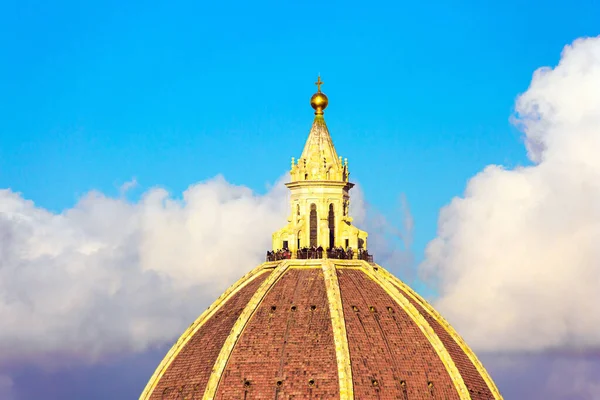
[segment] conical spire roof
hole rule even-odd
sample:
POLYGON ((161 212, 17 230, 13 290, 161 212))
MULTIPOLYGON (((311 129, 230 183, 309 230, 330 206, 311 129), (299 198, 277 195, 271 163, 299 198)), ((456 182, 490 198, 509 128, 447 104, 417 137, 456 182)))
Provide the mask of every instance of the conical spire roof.
POLYGON ((301 156, 296 162, 292 159, 291 181, 330 181, 347 182, 349 175, 346 160, 346 166, 342 162, 342 158, 337 155, 332 139, 324 119, 324 110, 328 105, 328 97, 321 91, 320 87, 323 83, 319 78, 316 83, 318 90, 311 98, 310 103, 315 112, 315 117, 301 156))
POLYGON ((339 159, 323 116, 322 114, 315 116, 309 135, 300 158, 309 161, 317 160, 317 162, 324 161, 329 164, 332 164, 336 167, 341 169, 342 165, 341 160, 339 159))

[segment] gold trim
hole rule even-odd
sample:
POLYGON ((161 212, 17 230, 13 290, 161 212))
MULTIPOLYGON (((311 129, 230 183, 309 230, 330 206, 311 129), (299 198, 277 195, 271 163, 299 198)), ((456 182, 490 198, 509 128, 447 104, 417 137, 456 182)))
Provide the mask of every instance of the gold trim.
POLYGON ((354 399, 353 388, 353 382, 350 357, 346 328, 341 296, 340 289, 335 266, 332 262, 324 261, 322 265, 332 324, 336 355, 340 390, 340 400, 350 400, 354 399))
POLYGON ((185 346, 188 342, 203 325, 208 320, 221 308, 221 306, 240 290, 256 278, 266 272, 270 272, 273 267, 273 263, 263 263, 249 272, 231 286, 214 302, 189 326, 167 353, 151 377, 146 386, 139 399, 144 400, 149 399, 158 383, 172 362, 185 346))
POLYGON ((288 269, 289 262, 286 260, 279 265, 261 285, 254 294, 242 312, 232 328, 230 333, 221 349, 213 367, 204 393, 203 400, 212 400, 216 393, 221 378, 231 354, 238 340, 247 324, 257 309, 259 305, 267 293, 279 279, 288 269))
POLYGON ((418 303, 440 324, 459 346, 473 364, 478 372, 482 377, 496 400, 504 400, 495 384, 482 364, 471 349, 457 332, 430 304, 411 288, 384 268, 378 266, 382 275, 407 294, 418 303))
POLYGON ((462 377, 448 351, 432 328, 423 316, 403 295, 397 287, 387 280, 377 275, 372 266, 365 262, 366 267, 364 270, 365 274, 381 286, 400 306, 410 317, 416 324, 431 344, 447 370, 461 400, 471 400, 470 395, 462 377))

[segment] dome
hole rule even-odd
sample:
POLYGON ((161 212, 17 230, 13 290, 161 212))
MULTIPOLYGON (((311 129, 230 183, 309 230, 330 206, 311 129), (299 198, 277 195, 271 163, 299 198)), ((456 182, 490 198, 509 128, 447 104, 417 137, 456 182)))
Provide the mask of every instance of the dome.
POLYGON ((368 233, 353 225, 348 213, 351 184, 348 180, 348 162, 337 156, 322 114, 328 99, 320 92, 321 78, 316 83, 320 91, 310 99, 316 114, 302 155, 296 164, 293 158, 289 184, 291 213, 287 225, 272 234, 272 250, 267 251, 266 260, 234 284, 191 324, 166 355, 149 381, 140 398, 145 400, 194 399, 212 400, 305 399, 383 400, 388 399, 416 400, 423 399, 503 399, 481 363, 457 333, 429 304, 407 285, 374 262, 367 245, 368 233))
POLYGON ((497 390, 481 364, 459 336, 428 303, 401 281, 380 266, 361 260, 285 260, 262 264, 232 286, 191 325, 169 352, 148 384, 141 399, 264 399, 268 398, 327 399, 500 399, 497 390))

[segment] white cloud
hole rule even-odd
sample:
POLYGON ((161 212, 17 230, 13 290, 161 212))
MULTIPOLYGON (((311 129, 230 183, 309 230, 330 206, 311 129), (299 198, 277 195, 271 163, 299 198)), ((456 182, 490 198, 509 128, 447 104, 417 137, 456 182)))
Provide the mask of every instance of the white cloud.
POLYGON ((121 185, 120 184, 119 191, 120 195, 123 196, 129 191, 134 188, 138 186, 138 184, 137 180, 134 176, 131 180, 126 182, 121 185))
POLYGON ((564 49, 560 63, 554 68, 541 68, 534 73, 530 88, 517 99, 513 121, 523 130, 529 157, 536 165, 507 170, 499 166, 490 166, 470 180, 463 198, 456 198, 440 212, 438 236, 427 246, 425 262, 419 267, 424 276, 436 281, 441 295, 436 305, 472 346, 482 350, 540 350, 546 348, 600 346, 600 193, 600 37, 578 40, 564 49))
POLYGON ((0 190, 0 341, 0 362, 51 359, 59 353, 67 358, 92 361, 100 355, 122 351, 138 351, 173 340, 215 298, 230 284, 262 261, 271 241, 271 233, 284 224, 288 211, 287 190, 280 182, 265 195, 257 195, 247 188, 229 184, 220 177, 188 187, 181 200, 175 200, 163 189, 151 189, 135 204, 122 199, 109 198, 99 193, 89 193, 72 208, 57 215, 39 207, 10 190, 0 190))
MULTIPOLYGON (((249 188, 230 184, 220 177, 190 186, 183 194, 182 200, 176 200, 161 188, 149 190, 134 204, 122 197, 111 198, 96 192, 89 193, 72 208, 58 214, 46 210, 10 190, 0 190, 0 349, 0 364, 31 362, 53 367, 58 362, 91 362, 113 353, 141 351, 171 342, 219 295, 232 283, 264 260, 266 251, 271 245, 271 234, 285 224, 289 210, 288 189, 283 185, 286 175, 264 195, 256 195, 249 188)), ((357 200, 352 209, 360 225, 381 239, 393 231, 383 219, 375 224, 368 224, 367 211, 360 190, 354 190, 352 198, 357 200)), ((387 259, 395 255, 383 239, 371 243, 381 257, 387 259)))

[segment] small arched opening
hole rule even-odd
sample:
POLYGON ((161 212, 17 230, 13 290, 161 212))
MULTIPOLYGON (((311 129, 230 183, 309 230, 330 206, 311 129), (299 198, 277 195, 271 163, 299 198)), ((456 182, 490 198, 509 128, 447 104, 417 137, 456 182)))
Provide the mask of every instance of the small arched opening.
POLYGON ((310 228, 309 226, 310 232, 310 246, 317 246, 317 209, 315 204, 311 204, 310 209, 310 228))
POLYGON ((331 248, 335 247, 335 218, 334 205, 330 203, 329 208, 328 220, 329 234, 329 248, 331 248))

